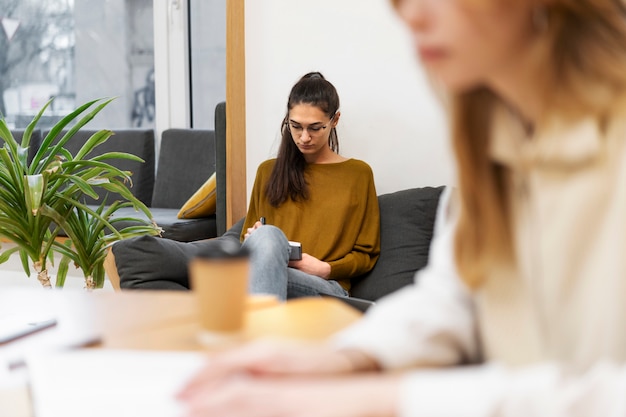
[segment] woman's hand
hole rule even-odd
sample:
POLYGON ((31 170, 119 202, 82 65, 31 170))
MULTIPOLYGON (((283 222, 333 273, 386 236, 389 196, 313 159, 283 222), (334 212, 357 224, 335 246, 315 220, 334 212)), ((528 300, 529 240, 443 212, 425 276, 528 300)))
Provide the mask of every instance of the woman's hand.
POLYGON ((310 275, 314 275, 325 279, 329 278, 331 270, 330 264, 326 262, 320 260, 308 254, 304 253, 303 252, 301 260, 289 261, 289 267, 297 269, 310 275))
POLYGON ((260 227, 264 225, 259 221, 256 221, 252 227, 248 228, 246 233, 244 236, 244 241, 255 231, 260 227))
POLYGON ((246 374, 241 374, 222 380, 208 388, 185 393, 179 398, 187 405, 187 417, 227 416, 232 417, 380 417, 389 417, 397 415, 400 377, 380 374, 371 374, 347 377, 275 377, 246 374))
MULTIPOLYGON (((364 366, 363 358, 369 356, 357 350, 348 350, 338 351, 324 345, 312 344, 264 341, 246 344, 242 347, 212 355, 207 366, 203 369, 187 384, 185 391, 192 391, 197 387, 208 384, 236 374, 269 375, 275 376, 290 375, 308 375, 312 374, 323 375, 345 374, 359 371, 379 369, 375 366, 364 366)), ((374 360, 370 359, 370 364, 375 364, 374 360)))
POLYGON ((248 344, 243 347, 221 353, 212 356, 207 366, 199 371, 187 384, 181 392, 181 398, 187 398, 221 384, 225 381, 241 375, 250 376, 264 376, 273 377, 291 375, 295 376, 314 375, 318 376, 339 375, 344 375, 357 372, 379 370, 378 363, 371 357, 365 353, 358 350, 334 350, 326 345, 262 341, 248 344))

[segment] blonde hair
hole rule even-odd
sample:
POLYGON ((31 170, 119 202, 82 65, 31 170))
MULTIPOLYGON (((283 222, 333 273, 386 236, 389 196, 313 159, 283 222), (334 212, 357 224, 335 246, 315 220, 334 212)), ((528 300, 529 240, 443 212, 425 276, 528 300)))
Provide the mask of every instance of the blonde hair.
MULTIPOLYGON (((538 81, 546 95, 543 99, 549 113, 577 117, 584 114, 606 115, 626 89, 626 8, 622 0, 535 0, 533 4, 545 16, 545 27, 541 28, 537 57, 543 69, 544 79, 538 81)), ((499 262, 515 261, 512 249, 511 222, 505 187, 505 169, 491 160, 488 153, 491 118, 500 100, 493 92, 483 86, 470 91, 453 95, 450 99, 452 142, 457 161, 461 211, 455 242, 455 255, 458 269, 465 282, 475 288, 482 283, 490 267, 499 262)))

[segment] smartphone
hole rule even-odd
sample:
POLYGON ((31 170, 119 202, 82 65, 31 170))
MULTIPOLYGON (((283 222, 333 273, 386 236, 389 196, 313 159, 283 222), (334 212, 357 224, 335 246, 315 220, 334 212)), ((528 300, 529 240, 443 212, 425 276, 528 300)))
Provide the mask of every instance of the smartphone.
POLYGON ((0 318, 0 344, 6 343, 22 337, 36 332, 56 325, 58 321, 54 318, 43 318, 33 319, 17 317, 8 317, 4 318, 0 318))
POLYGON ((301 260, 302 258, 302 249, 301 244, 302 243, 298 242, 289 241, 290 251, 289 261, 290 260, 301 260))

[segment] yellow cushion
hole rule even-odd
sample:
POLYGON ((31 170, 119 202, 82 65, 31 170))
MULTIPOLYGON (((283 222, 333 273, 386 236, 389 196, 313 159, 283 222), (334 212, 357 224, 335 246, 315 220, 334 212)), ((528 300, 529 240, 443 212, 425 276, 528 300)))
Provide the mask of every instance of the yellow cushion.
POLYGON ((207 217, 216 213, 216 177, 215 172, 188 200, 179 211, 177 217, 180 219, 187 219, 207 217))

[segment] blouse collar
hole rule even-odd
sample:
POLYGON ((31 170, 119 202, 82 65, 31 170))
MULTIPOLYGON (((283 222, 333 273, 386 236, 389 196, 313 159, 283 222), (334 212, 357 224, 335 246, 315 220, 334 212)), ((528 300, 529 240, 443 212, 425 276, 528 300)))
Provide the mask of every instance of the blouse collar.
POLYGON ((547 123, 532 134, 527 133, 520 118, 501 104, 496 109, 491 130, 490 154, 493 160, 509 166, 521 168, 540 167, 573 167, 587 163, 596 157, 600 151, 602 134, 599 121, 592 117, 585 118, 574 123, 567 123, 557 118, 553 118, 547 123))

